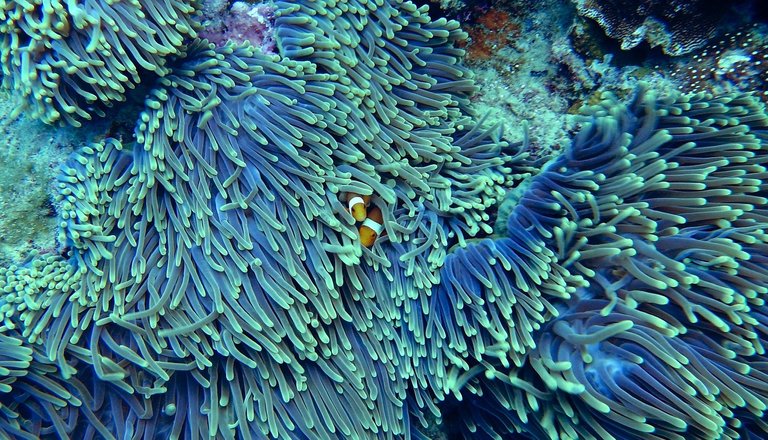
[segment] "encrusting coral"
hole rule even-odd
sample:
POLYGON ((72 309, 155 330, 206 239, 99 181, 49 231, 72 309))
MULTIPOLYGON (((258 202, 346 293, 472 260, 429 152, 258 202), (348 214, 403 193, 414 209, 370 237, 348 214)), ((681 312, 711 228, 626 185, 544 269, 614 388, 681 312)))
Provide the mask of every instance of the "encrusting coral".
POLYGON ((681 91, 688 92, 704 92, 717 94, 756 91, 764 102, 768 102, 768 90, 762 85, 768 83, 768 28, 763 23, 724 34, 708 45, 692 54, 689 59, 676 60, 676 68, 670 73, 670 77, 676 80, 681 91))
POLYGON ((588 110, 591 120, 564 153, 513 193, 508 191, 529 175, 525 157, 498 139, 497 131, 473 120, 467 104, 475 87, 455 45, 466 37, 455 21, 430 20, 425 9, 402 1, 357 2, 276 2, 274 29, 277 54, 263 54, 248 44, 216 46, 203 39, 191 42, 148 97, 133 142, 107 140, 83 148, 66 162, 59 179, 62 255, 45 255, 0 271, 0 436, 15 438, 369 438, 424 437, 429 421, 457 408, 463 416, 453 424, 473 434, 498 438, 521 432, 540 438, 742 438, 748 431, 763 432, 768 368, 764 348, 768 276, 766 115, 750 95, 655 98, 642 92, 626 106, 611 98, 588 110), (507 215, 505 228, 492 229, 496 213, 507 215), (367 208, 350 212, 356 198, 367 208), (375 237, 360 236, 366 223, 375 237))
POLYGON ((77 126, 96 115, 104 115, 104 107, 125 100, 126 89, 134 88, 148 72, 163 76, 170 71, 166 66, 167 58, 178 53, 186 38, 195 36, 193 16, 197 6, 193 0, 176 0, 157 2, 141 0, 85 1, 0 0, 0 64, 3 76, 2 85, 21 98, 22 109, 30 117, 52 123, 61 121, 77 126))
POLYGON ((580 15, 595 20, 603 29, 608 36, 619 41, 623 50, 632 49, 644 41, 652 47, 660 46, 666 54, 673 56, 683 55, 703 47, 715 34, 719 18, 724 15, 724 6, 704 0, 572 0, 580 15))

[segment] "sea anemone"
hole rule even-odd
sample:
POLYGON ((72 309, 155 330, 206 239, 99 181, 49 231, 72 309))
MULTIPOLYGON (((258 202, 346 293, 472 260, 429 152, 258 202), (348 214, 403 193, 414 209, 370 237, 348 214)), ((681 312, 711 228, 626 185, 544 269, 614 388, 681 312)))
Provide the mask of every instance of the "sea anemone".
POLYGON ((192 19, 197 6, 194 1, 180 0, 157 2, 138 0, 122 0, 106 2, 90 0, 80 2, 0 0, 0 63, 3 75, 2 85, 20 98, 26 115, 51 123, 61 121, 77 126, 96 115, 103 116, 104 107, 125 100, 126 89, 134 88, 148 72, 163 75, 169 72, 166 62, 169 56, 177 54, 187 38, 196 36, 192 19))
POLYGON ((20 328, 25 338, 40 345, 65 376, 105 382, 119 400, 87 399, 87 406, 107 432, 122 432, 115 413, 137 421, 135 435, 152 436, 183 432, 186 437, 292 435, 366 437, 407 433, 411 408, 434 408, 432 390, 444 390, 444 364, 480 355, 428 338, 429 297, 452 246, 465 247, 472 238, 492 233, 490 210, 520 176, 511 167, 522 158, 498 139, 498 130, 474 122, 467 107, 474 85, 453 44, 466 37, 455 22, 431 20, 411 3, 359 4, 352 2, 326 8, 316 4, 277 3, 274 32, 279 55, 262 54, 248 44, 216 47, 204 40, 194 42, 148 97, 134 144, 109 140, 83 148, 64 165, 59 181, 64 257, 51 256, 5 273, 7 326, 20 328), (347 210, 350 195, 369 198, 370 215, 362 223, 347 210), (362 228, 377 211, 381 228, 374 242, 361 241, 362 228))
POLYGON ((516 369, 488 360, 461 374, 461 383, 467 384, 474 415, 464 428, 494 436, 526 431, 540 438, 740 438, 744 425, 754 432, 765 427, 761 420, 766 409, 768 370, 764 347, 765 296, 768 291, 768 270, 764 264, 767 239, 766 129, 768 121, 759 100, 749 95, 721 96, 702 95, 661 98, 642 92, 627 106, 610 97, 587 112, 592 120, 575 139, 573 146, 535 177, 509 219, 514 223, 533 206, 550 206, 550 215, 528 216, 531 230, 551 231, 545 245, 559 257, 553 265, 571 273, 572 293, 531 338, 534 342, 516 369))
POLYGON ((588 121, 571 146, 528 182, 511 191, 529 170, 522 154, 498 139, 498 130, 475 121, 467 107, 474 85, 455 45, 466 37, 454 21, 430 20, 424 8, 395 0, 388 2, 276 3, 274 27, 277 54, 263 54, 247 43, 216 46, 202 39, 189 45, 148 96, 133 141, 106 140, 83 148, 63 165, 59 183, 62 252, 0 271, 3 340, 11 351, 0 362, 7 397, 16 395, 20 378, 50 378, 26 385, 34 410, 20 410, 8 398, 7 432, 80 437, 258 438, 267 436, 368 438, 422 435, 429 422, 454 409, 462 410, 462 429, 497 437, 521 432, 545 438, 733 438, 763 429, 768 369, 763 346, 768 271, 766 267, 766 115, 751 95, 657 97, 641 92, 627 104, 610 97, 587 111, 588 121), (506 227, 493 229, 494 216, 507 214, 506 227))

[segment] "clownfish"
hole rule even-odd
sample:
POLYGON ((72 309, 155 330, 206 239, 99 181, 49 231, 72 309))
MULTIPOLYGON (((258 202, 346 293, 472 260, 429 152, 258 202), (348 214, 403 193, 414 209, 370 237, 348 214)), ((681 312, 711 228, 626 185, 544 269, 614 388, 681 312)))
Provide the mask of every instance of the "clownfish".
POLYGON ((383 219, 382 213, 378 207, 375 207, 368 212, 367 218, 364 219, 359 229, 359 233, 361 244, 366 247, 371 247, 374 243, 377 237, 384 232, 383 219))
POLYGON ((347 193, 346 200, 348 205, 348 209, 350 213, 356 221, 360 222, 365 220, 367 216, 367 206, 369 205, 371 197, 370 195, 363 196, 353 193, 347 193))

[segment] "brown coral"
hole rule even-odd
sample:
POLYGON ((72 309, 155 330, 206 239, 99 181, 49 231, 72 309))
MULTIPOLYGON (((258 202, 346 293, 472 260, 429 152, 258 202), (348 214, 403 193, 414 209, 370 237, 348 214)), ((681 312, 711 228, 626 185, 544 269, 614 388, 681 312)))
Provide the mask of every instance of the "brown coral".
POLYGON ((475 24, 467 28, 470 38, 470 42, 467 47, 467 59, 470 61, 484 61, 489 59, 502 48, 511 45, 520 33, 520 26, 512 20, 509 13, 503 10, 497 9, 491 9, 478 17, 475 24))

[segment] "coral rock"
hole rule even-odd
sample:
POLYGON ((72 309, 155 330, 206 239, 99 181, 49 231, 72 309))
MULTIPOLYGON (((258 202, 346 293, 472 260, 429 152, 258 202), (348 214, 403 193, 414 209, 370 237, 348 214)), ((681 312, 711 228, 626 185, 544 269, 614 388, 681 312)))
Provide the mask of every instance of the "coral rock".
POLYGON ((573 0, 580 15, 595 20, 605 31, 609 37, 619 40, 623 50, 630 50, 645 40, 652 46, 661 46, 665 53, 675 56, 688 53, 703 46, 714 35, 717 22, 712 18, 720 16, 707 9, 712 7, 704 0, 673 0, 669 1, 659 0, 573 0))

